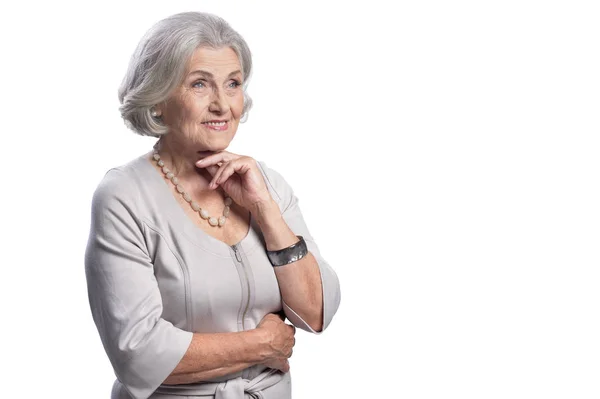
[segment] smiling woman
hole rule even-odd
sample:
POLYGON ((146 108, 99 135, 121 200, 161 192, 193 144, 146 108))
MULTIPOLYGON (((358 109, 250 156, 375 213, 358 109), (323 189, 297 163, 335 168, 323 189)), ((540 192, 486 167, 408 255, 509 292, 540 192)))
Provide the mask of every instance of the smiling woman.
POLYGON ((322 256, 305 223, 294 192, 283 176, 259 160, 226 151, 252 104, 246 90, 252 67, 251 55, 245 40, 222 19, 210 14, 188 12, 166 18, 151 28, 137 47, 119 91, 121 117, 134 132, 159 138, 152 150, 108 171, 96 189, 92 204, 92 220, 85 261, 90 307, 101 339, 117 377, 112 390, 112 399, 197 397, 221 399, 239 399, 253 397, 286 399, 292 397, 288 360, 294 347, 296 327, 318 335, 327 328, 340 304, 339 278, 322 256))

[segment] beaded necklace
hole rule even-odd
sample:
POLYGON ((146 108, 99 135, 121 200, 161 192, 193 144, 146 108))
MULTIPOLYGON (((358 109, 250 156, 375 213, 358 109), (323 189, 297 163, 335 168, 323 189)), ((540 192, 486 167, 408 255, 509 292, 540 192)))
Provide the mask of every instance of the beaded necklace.
POLYGON ((226 193, 225 196, 225 207, 222 216, 218 218, 211 217, 206 209, 202 209, 198 203, 192 200, 191 196, 186 192, 184 188, 179 182, 178 178, 167 167, 162 160, 157 150, 155 149, 153 154, 153 158, 161 169, 166 178, 173 183, 178 193, 180 193, 186 202, 188 202, 193 210, 198 213, 202 219, 207 220, 210 225, 214 227, 223 227, 230 212, 230 206, 233 201, 226 193))

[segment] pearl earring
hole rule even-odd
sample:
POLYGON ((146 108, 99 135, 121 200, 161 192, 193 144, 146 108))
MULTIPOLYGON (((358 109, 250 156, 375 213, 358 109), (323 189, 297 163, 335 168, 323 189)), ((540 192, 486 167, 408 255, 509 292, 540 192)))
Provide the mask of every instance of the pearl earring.
POLYGON ((154 117, 158 117, 159 115, 159 113, 154 109, 152 109, 151 114, 154 117))

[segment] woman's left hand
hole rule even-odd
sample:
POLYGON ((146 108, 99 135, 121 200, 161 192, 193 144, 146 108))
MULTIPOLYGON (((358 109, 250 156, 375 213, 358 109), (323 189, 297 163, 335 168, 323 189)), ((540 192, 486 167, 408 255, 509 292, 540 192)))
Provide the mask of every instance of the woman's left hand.
POLYGON ((213 177, 209 186, 213 190, 220 185, 223 189, 232 199, 237 204, 251 211, 253 211, 262 205, 271 203, 273 200, 268 190, 263 177, 256 160, 248 156, 240 155, 226 151, 222 151, 209 155, 196 163, 197 167, 206 169, 213 177))

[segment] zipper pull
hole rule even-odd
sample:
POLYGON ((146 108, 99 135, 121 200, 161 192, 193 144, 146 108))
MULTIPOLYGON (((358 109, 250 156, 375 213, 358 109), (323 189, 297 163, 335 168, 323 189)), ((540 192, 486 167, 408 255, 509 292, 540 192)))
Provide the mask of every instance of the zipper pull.
POLYGON ((239 255, 237 248, 237 244, 233 244, 235 245, 232 245, 232 247, 234 250, 236 259, 241 263, 242 262, 241 255, 239 255))

